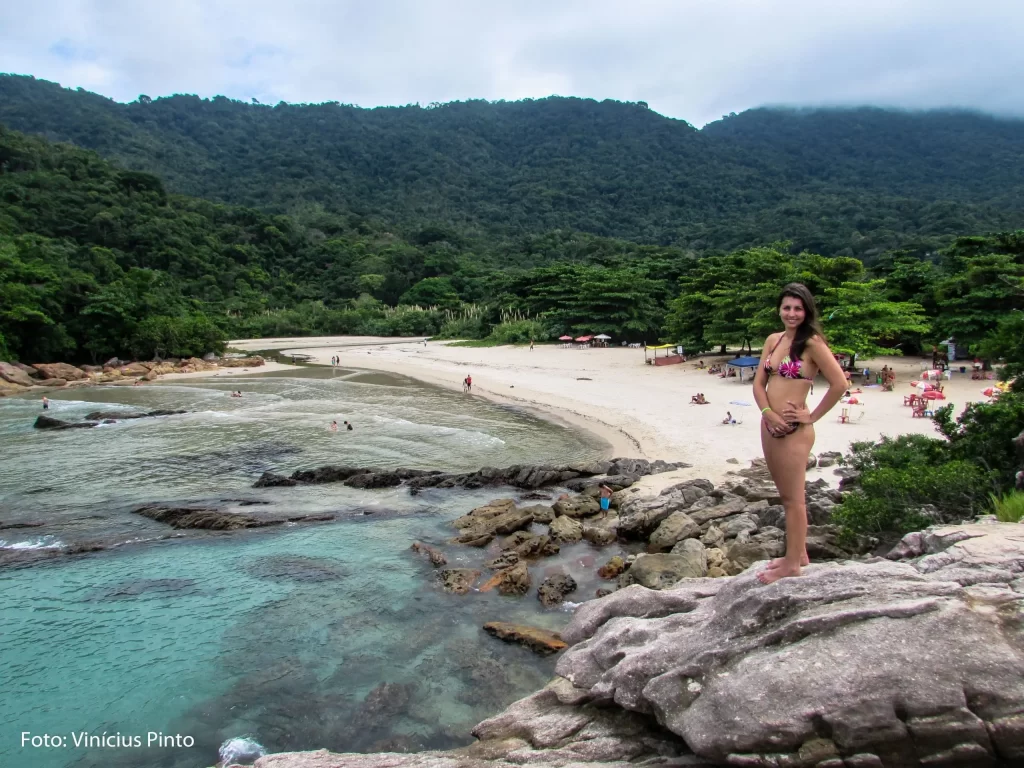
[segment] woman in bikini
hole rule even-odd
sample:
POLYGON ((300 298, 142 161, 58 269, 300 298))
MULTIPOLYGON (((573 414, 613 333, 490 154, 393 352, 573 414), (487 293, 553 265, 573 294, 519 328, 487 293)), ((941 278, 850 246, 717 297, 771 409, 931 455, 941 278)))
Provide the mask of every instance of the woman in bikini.
POLYGON ((807 460, 815 439, 813 424, 819 420, 837 404, 847 388, 844 372, 829 350, 817 318, 817 311, 811 292, 803 284, 791 283, 784 288, 779 298, 777 309, 786 330, 766 338, 760 366, 755 375, 753 389, 754 398, 762 412, 761 439, 767 466, 782 500, 786 517, 786 555, 770 563, 757 577, 762 583, 769 584, 781 578, 800 575, 802 565, 808 564, 806 549, 807 518, 806 513, 805 482, 807 460), (812 412, 805 403, 811 383, 819 371, 828 380, 829 390, 812 412))

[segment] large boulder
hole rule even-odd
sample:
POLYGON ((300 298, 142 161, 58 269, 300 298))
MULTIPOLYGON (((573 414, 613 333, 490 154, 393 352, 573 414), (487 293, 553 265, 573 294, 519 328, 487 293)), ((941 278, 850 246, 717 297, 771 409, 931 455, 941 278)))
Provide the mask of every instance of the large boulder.
POLYGON ((562 515, 574 518, 581 518, 596 514, 601 511, 599 502, 595 498, 585 495, 578 495, 580 496, 562 498, 555 502, 553 509, 556 515, 562 515))
POLYGON ((702 758, 735 765, 936 766, 1008 764, 1024 759, 1024 630, 1018 618, 1024 610, 1024 525, 1000 524, 949 527, 931 535, 931 548, 946 547, 908 562, 832 563, 807 567, 803 576, 762 585, 753 570, 733 578, 688 581, 660 593, 633 586, 581 606, 561 636, 571 644, 555 669, 573 687, 562 698, 652 715, 702 758))
POLYGON ((551 539, 557 542, 569 543, 573 543, 581 540, 583 536, 583 527, 581 523, 569 517, 561 516, 555 519, 549 526, 549 532, 551 539))
POLYGON ((62 379, 66 381, 72 381, 88 379, 88 374, 77 367, 64 363, 44 363, 42 364, 34 364, 33 367, 38 371, 41 378, 46 379, 62 379))
POLYGON ((455 542, 477 546, 483 546, 497 535, 505 535, 527 528, 534 521, 531 513, 517 508, 514 501, 509 498, 490 502, 453 521, 453 525, 461 531, 455 542))
MULTIPOLYGON (((229 368, 238 367, 242 368, 263 366, 265 363, 265 359, 258 355, 240 358, 225 358, 219 360, 220 366, 229 368)), ((216 357, 212 360, 206 360, 204 355, 203 363, 217 368, 217 361, 216 357)))
POLYGON ((666 488, 657 496, 647 496, 640 493, 633 493, 631 489, 617 493, 616 498, 620 516, 619 531, 622 535, 632 538, 646 538, 659 526, 661 522, 674 513, 687 510, 715 489, 708 480, 698 479, 683 482, 666 488))
POLYGON ((27 391, 27 388, 20 385, 14 384, 0 378, 0 396, 19 395, 27 391))
POLYGON ((687 573, 686 578, 701 578, 708 575, 709 564, 708 553, 704 546, 698 539, 683 539, 670 550, 672 555, 683 557, 687 562, 686 569, 687 573))
POLYGON ((646 554, 638 556, 628 570, 619 577, 619 585, 623 587, 636 584, 655 590, 667 589, 684 579, 702 576, 706 574, 707 567, 705 562, 703 574, 696 572, 692 557, 674 554, 646 554))
POLYGON ((9 363, 0 361, 0 379, 12 384, 23 387, 27 387, 34 386, 36 383, 27 372, 9 363))
POLYGON ((700 526, 685 512, 680 511, 672 514, 662 522, 650 537, 648 547, 649 552, 661 552, 671 550, 677 542, 700 535, 700 526))

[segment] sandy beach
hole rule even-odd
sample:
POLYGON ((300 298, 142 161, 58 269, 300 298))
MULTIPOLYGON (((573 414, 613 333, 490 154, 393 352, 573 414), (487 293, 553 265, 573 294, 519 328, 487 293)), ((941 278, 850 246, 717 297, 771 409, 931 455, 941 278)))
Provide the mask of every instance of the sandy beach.
POLYGON ((298 370, 299 366, 284 364, 271 361, 267 361, 262 365, 257 367, 241 368, 220 368, 216 370, 204 371, 197 371, 189 373, 179 373, 163 374, 159 377, 161 381, 187 380, 201 378, 245 376, 268 373, 285 370, 298 370))
MULTIPOLYGON (((446 343, 358 337, 233 340, 231 347, 252 352, 271 349, 308 356, 315 363, 329 365, 331 356, 339 355, 342 366, 403 374, 426 382, 458 389, 467 373, 473 376, 473 396, 524 406, 589 430, 610 442, 612 453, 689 462, 706 477, 718 476, 739 461, 744 464, 761 454, 758 411, 754 404, 748 370, 743 381, 711 375, 696 368, 696 362, 658 367, 644 364, 644 350, 616 347, 579 350, 550 345, 480 348, 453 347, 446 343), (690 405, 690 396, 703 391, 710 405, 690 405), (743 423, 728 426, 721 423, 727 411, 743 423)), ((816 425, 815 451, 845 451, 851 442, 907 433, 934 434, 934 425, 928 418, 913 418, 903 399, 914 391, 908 383, 930 365, 919 357, 858 361, 858 365, 876 370, 886 363, 897 372, 895 392, 882 392, 880 387, 867 387, 858 398, 863 405, 848 406, 854 422, 839 423, 840 405, 816 425)), ((971 380, 968 374, 955 373, 944 383, 947 400, 959 411, 970 402, 987 400, 980 392, 992 382, 971 380)), ((813 408, 828 388, 821 376, 808 403, 813 408)), ((733 357, 704 356, 706 365, 733 357)))

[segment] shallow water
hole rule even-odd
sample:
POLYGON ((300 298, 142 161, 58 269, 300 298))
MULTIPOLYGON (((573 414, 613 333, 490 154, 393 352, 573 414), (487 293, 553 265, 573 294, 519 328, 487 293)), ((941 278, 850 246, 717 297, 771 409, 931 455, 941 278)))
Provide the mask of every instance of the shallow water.
POLYGON ((50 431, 31 428, 41 410, 38 400, 0 398, 0 439, 8 449, 0 466, 0 524, 45 522, 44 528, 0 529, 0 547, 50 546, 84 540, 127 541, 166 534, 166 527, 128 514, 138 504, 166 501, 222 502, 226 499, 255 500, 286 504, 289 512, 334 511, 348 506, 379 503, 379 497, 332 485, 306 489, 251 489, 252 484, 265 469, 284 472, 330 464, 472 470, 482 467, 595 458, 604 448, 595 439, 520 411, 398 377, 340 369, 308 368, 300 376, 290 371, 256 377, 222 377, 144 386, 79 389, 55 397, 48 415, 70 421, 82 420, 91 410, 188 410, 182 415, 124 421, 83 430, 50 431), (343 427, 336 433, 326 429, 333 418, 343 427), (231 398, 229 392, 241 388, 244 397, 231 398), (344 431, 344 420, 354 423, 354 431, 344 431))
MULTIPOLYGON (((57 433, 30 430, 39 403, 0 400, 0 432, 8 449, 0 469, 0 525, 19 518, 47 522, 43 529, 0 529, 5 546, 58 546, 67 539, 101 536, 120 541, 166 533, 166 528, 128 513, 137 502, 258 498, 281 510, 333 510, 340 519, 327 523, 126 546, 26 567, 0 569, 0 765, 58 767, 153 765, 180 768, 213 765, 222 741, 248 735, 271 749, 393 750, 445 747, 468 743, 472 725, 547 682, 555 662, 486 636, 479 627, 489 620, 512 620, 558 629, 568 620, 568 608, 543 610, 534 595, 506 599, 492 592, 455 596, 441 592, 429 562, 408 550, 415 539, 444 548, 451 567, 476 567, 497 551, 447 546, 451 519, 491 498, 513 495, 510 490, 428 491, 412 498, 403 490, 359 491, 334 485, 252 490, 251 483, 265 468, 286 471, 328 463, 470 469, 480 466, 593 458, 603 448, 587 438, 524 414, 403 380, 345 378, 327 370, 310 377, 282 375, 143 387, 81 390, 54 405, 53 416, 77 419, 100 403, 149 408, 187 408, 191 414, 57 433), (139 736, 144 746, 77 748, 71 734, 139 736), (149 732, 192 737, 194 748, 145 747, 149 732), (65 748, 21 748, 21 732, 65 737, 65 748), (323 428, 329 418, 351 418, 357 431, 333 434, 323 428), (226 392, 241 387, 245 397, 231 400, 226 392)), ((596 569, 610 554, 579 543, 531 568, 535 584, 556 570, 573 574, 582 600, 597 589, 596 569)))

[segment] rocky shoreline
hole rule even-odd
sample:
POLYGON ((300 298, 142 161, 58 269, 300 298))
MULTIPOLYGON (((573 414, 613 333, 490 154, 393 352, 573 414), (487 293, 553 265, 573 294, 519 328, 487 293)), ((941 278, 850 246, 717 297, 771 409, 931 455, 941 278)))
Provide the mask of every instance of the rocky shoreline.
POLYGON ((263 366, 266 360, 258 355, 238 358, 220 358, 210 355, 202 359, 197 358, 126 362, 114 358, 101 365, 84 365, 80 367, 65 363, 42 363, 29 366, 20 362, 11 363, 0 361, 0 397, 30 393, 45 394, 50 391, 68 389, 103 384, 132 385, 139 381, 154 381, 164 374, 192 373, 204 371, 216 371, 222 368, 247 368, 263 366))
POLYGON ((560 637, 567 645, 549 685, 475 727, 476 743, 457 750, 418 753, 334 754, 324 751, 268 755, 255 760, 255 768, 502 768, 527 764, 540 767, 645 765, 852 768, 883 766, 949 766, 1014 765, 1024 758, 1024 538, 1024 526, 987 521, 910 533, 887 557, 811 565, 800 579, 785 579, 767 587, 756 581, 754 567, 725 578, 687 578, 662 591, 634 585, 580 607, 560 637))

